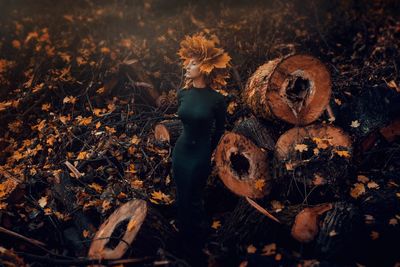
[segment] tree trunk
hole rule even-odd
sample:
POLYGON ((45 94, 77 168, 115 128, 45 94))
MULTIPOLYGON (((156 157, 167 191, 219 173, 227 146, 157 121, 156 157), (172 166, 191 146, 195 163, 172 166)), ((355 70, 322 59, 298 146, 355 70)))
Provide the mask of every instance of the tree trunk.
POLYGON ((276 144, 274 163, 274 175, 277 185, 274 189, 280 192, 282 198, 287 199, 293 204, 301 203, 310 204, 309 205, 335 201, 343 194, 342 186, 344 186, 350 165, 350 160, 352 150, 350 137, 340 129, 329 125, 311 125, 304 128, 293 128, 283 134, 278 140, 276 144))
POLYGON ((243 121, 239 124, 230 132, 224 134, 217 147, 215 153, 215 162, 219 177, 230 190, 240 196, 246 196, 254 198, 261 198, 269 193, 271 189, 271 178, 268 163, 268 152, 273 150, 274 142, 268 130, 260 124, 256 118, 251 118, 243 121))
POLYGON ((182 120, 176 119, 174 120, 164 120, 155 125, 154 131, 155 139, 155 140, 163 142, 168 142, 172 147, 175 144, 178 138, 182 132, 183 130, 183 125, 181 121, 182 120))
POLYGON ((260 66, 249 79, 243 92, 243 98, 245 102, 256 115, 270 120, 279 119, 295 125, 306 125, 318 119, 323 112, 328 106, 331 93, 331 80, 329 72, 325 66, 316 58, 306 55, 293 55, 272 60, 265 64, 260 66))

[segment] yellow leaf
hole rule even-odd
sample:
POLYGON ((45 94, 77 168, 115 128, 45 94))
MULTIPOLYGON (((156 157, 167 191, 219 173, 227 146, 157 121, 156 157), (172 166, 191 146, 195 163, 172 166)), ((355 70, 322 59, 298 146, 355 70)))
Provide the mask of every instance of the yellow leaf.
POLYGON ((39 206, 43 208, 47 205, 47 196, 43 196, 45 197, 41 197, 38 201, 39 206))
POLYGON ((247 249, 247 253, 255 253, 257 249, 254 245, 253 246, 252 244, 248 246, 247 249))
POLYGON ((211 226, 211 228, 216 229, 220 228, 221 226, 221 222, 219 220, 215 220, 215 222, 214 220, 211 226))
POLYGON ((60 115, 59 117, 60 121, 64 124, 67 124, 65 123, 71 119, 71 116, 70 115, 66 116, 64 116, 60 115))
POLYGON ((350 158, 350 154, 349 151, 345 150, 334 150, 336 154, 342 157, 346 158, 350 158))
POLYGON ((308 150, 308 146, 305 144, 296 144, 295 149, 297 151, 301 152, 306 151, 308 150))
POLYGON ((84 229, 82 235, 84 238, 88 238, 90 234, 90 232, 89 231, 85 229, 85 231, 84 229))
POLYGON ((95 126, 96 129, 100 128, 101 124, 101 123, 102 122, 98 121, 95 126))
POLYGON ((102 186, 96 183, 92 183, 88 186, 91 188, 95 190, 96 192, 101 193, 103 190, 103 188, 101 187, 102 186))
POLYGON ((257 179, 255 183, 255 188, 258 190, 262 191, 265 185, 265 180, 261 179, 257 179))
POLYGON ((131 219, 128 224, 127 229, 127 231, 131 231, 136 227, 137 223, 137 221, 133 219, 131 219))
POLYGON ((131 182, 131 187, 135 189, 138 189, 143 187, 143 181, 136 179, 131 182))
POLYGON ((73 96, 68 96, 63 99, 63 103, 68 103, 75 104, 77 100, 77 98, 73 96))
POLYGON ((172 202, 172 200, 171 200, 169 195, 167 195, 160 191, 155 191, 150 195, 152 195, 152 199, 154 200, 158 200, 162 201, 167 204, 173 203, 172 202))
POLYGON ((16 120, 8 124, 8 127, 12 132, 17 133, 21 132, 22 121, 18 120, 16 120))
POLYGON ((367 186, 369 189, 378 189, 379 187, 379 186, 376 182, 372 181, 368 183, 367 186))
POLYGON ((12 42, 12 46, 17 49, 20 49, 21 45, 20 41, 16 40, 13 40, 12 42))
POLYGON ((92 121, 92 117, 91 116, 87 117, 83 117, 79 116, 77 118, 79 125, 83 125, 85 126, 89 125, 92 121))
POLYGON ((365 188, 364 184, 360 183, 356 183, 352 189, 350 193, 350 194, 353 198, 357 198, 361 195, 365 193, 365 188))
POLYGON ((356 121, 352 121, 350 126, 354 128, 356 128, 360 126, 360 124, 358 120, 354 120, 356 121))
POLYGON ((77 157, 77 160, 83 160, 87 158, 88 151, 87 153, 87 151, 83 151, 79 153, 77 157))
POLYGON ((369 178, 363 175, 358 175, 357 178, 358 181, 362 183, 367 183, 369 180, 369 178))
POLYGON ((104 200, 102 204, 102 212, 104 212, 111 208, 111 202, 107 200, 104 200))
POLYGON ((44 111, 49 111, 51 106, 51 104, 50 103, 46 103, 42 105, 41 109, 44 111))
POLYGON ((53 146, 55 141, 55 137, 53 136, 51 136, 47 138, 46 142, 49 146, 53 146))
POLYGON ((398 224, 398 220, 395 218, 391 218, 389 221, 389 225, 393 225, 394 226, 398 224))
POLYGON ((112 134, 116 133, 116 130, 115 129, 111 127, 105 126, 105 128, 108 133, 112 134))
POLYGON ((271 203, 272 208, 275 212, 279 212, 283 210, 282 209, 284 208, 284 205, 279 201, 275 200, 271 200, 270 205, 271 203))

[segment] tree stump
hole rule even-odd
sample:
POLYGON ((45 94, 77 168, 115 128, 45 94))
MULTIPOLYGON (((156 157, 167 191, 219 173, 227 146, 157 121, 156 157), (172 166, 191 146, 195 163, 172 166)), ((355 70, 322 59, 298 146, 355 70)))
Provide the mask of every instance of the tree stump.
POLYGON ((130 254, 134 255, 137 257, 143 256, 156 255, 158 249, 161 248, 173 251, 177 248, 177 233, 161 215, 149 206, 145 200, 134 199, 124 204, 111 214, 109 218, 102 224, 92 240, 88 256, 93 259, 119 259, 126 253, 129 248, 132 250, 130 254))
POLYGON ((183 125, 181 121, 181 120, 176 119, 174 120, 164 120, 156 124, 154 130, 155 140, 163 142, 167 142, 172 146, 175 144, 180 134, 182 133, 183 129, 183 125))
POLYGON ((239 124, 230 132, 225 133, 222 137, 215 151, 215 163, 219 176, 225 185, 234 193, 241 196, 247 196, 253 198, 260 198, 268 194, 271 189, 271 179, 268 162, 268 151, 272 150, 274 145, 272 138, 267 129, 260 124, 256 118, 251 118, 243 121, 239 124))
POLYGON ((255 114, 269 120, 279 119, 295 125, 307 125, 319 118, 328 105, 331 93, 331 79, 327 68, 317 59, 311 56, 305 55, 292 55, 272 60, 263 65, 258 68, 249 79, 242 94, 244 101, 255 114))
POLYGON ((274 189, 280 192, 282 198, 287 199, 293 204, 301 203, 314 204, 336 201, 343 192, 342 188, 345 184, 346 178, 350 164, 350 159, 352 150, 350 137, 340 129, 329 125, 311 125, 304 128, 298 127, 291 129, 283 134, 278 140, 276 144, 274 163, 274 177, 277 185, 274 189))

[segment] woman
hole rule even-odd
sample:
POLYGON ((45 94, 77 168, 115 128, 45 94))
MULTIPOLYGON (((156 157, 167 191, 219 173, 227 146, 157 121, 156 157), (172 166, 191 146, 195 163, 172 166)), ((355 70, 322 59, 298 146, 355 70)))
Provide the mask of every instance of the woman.
POLYGON ((180 43, 181 47, 177 54, 184 60, 183 64, 186 70, 184 87, 178 91, 178 116, 183 124, 183 131, 176 143, 172 153, 172 176, 176 186, 177 192, 178 226, 184 248, 193 251, 200 251, 205 241, 205 237, 209 224, 204 211, 203 192, 207 179, 211 172, 211 155, 225 129, 226 111, 226 102, 224 96, 216 91, 226 84, 225 79, 229 77, 228 71, 230 56, 221 49, 214 46, 218 41, 208 39, 202 34, 197 34, 192 37, 188 36, 180 43), (210 130, 215 123, 215 132, 210 130))

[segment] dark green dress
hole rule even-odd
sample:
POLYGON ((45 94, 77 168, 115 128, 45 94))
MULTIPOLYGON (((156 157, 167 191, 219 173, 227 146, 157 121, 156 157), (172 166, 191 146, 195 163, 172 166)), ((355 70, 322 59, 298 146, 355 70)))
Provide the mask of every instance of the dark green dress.
POLYGON ((183 124, 183 131, 177 140, 172 153, 172 176, 176 186, 177 194, 178 227, 182 238, 189 240, 191 244, 198 242, 201 246, 205 240, 204 231, 209 227, 204 210, 203 201, 203 190, 206 184, 207 179, 211 172, 211 156, 225 130, 226 112, 226 101, 223 95, 209 87, 203 88, 197 88, 193 86, 187 89, 180 89, 177 94, 178 98, 178 111, 177 113, 183 124), (211 128, 215 128, 214 132, 211 128))

